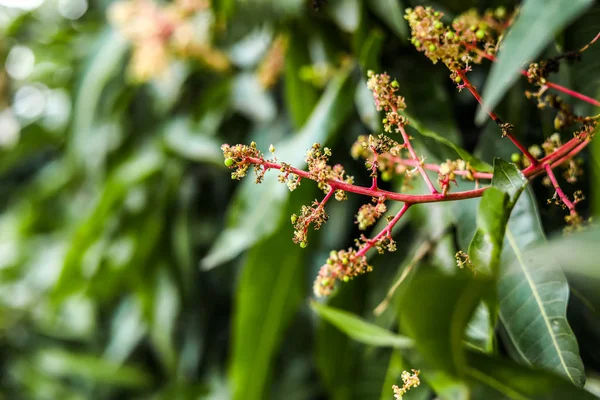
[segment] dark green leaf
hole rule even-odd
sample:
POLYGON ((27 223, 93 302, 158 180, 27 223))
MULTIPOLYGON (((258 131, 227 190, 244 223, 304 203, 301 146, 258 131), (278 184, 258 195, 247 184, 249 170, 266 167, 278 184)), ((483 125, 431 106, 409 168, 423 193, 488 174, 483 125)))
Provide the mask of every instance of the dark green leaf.
MULTIPOLYGON (((520 74, 520 70, 526 62, 531 61, 540 54, 544 47, 550 43, 556 33, 581 14, 592 4, 593 0, 559 0, 548 3, 544 0, 525 0, 518 16, 506 35, 497 61, 492 67, 483 94, 483 99, 488 109, 493 109, 520 74)), ((483 122, 487 116, 485 110, 480 109, 477 116, 478 122, 483 122)))
POLYGON ((406 22, 404 19, 404 6, 402 1, 394 0, 368 0, 367 4, 372 11, 376 15, 397 35, 401 38, 406 39, 408 36, 408 27, 406 22))
POLYGON ((296 129, 300 129, 307 121, 318 100, 318 93, 315 87, 308 82, 301 79, 300 74, 301 69, 310 65, 311 61, 306 40, 305 39, 306 34, 302 28, 296 26, 292 26, 289 33, 289 48, 294 50, 286 53, 286 58, 284 74, 285 94, 286 105, 291 118, 296 129))
POLYGON ((234 325, 231 373, 233 384, 233 399, 256 400, 264 399, 272 367, 272 362, 286 329, 302 300, 304 255, 305 251, 291 241, 291 229, 286 226, 270 237, 262 241, 249 251, 237 289, 234 325))
POLYGON ((399 348, 407 348, 412 347, 412 342, 409 338, 399 335, 366 321, 351 313, 321 304, 313 302, 311 307, 323 318, 353 339, 368 345, 377 346, 387 346, 399 348))
POLYGON ((150 378, 143 370, 129 366, 125 366, 90 355, 70 352, 60 349, 51 349, 49 348, 36 354, 36 362, 39 369, 44 373, 59 378, 78 377, 83 378, 92 382, 103 383, 116 386, 133 387, 147 387, 151 382, 150 378))
POLYGON ((565 399, 595 399, 596 397, 582 389, 575 387, 569 382, 559 377, 544 371, 535 370, 520 366, 508 360, 475 352, 468 352, 467 357, 469 364, 468 375, 477 383, 473 391, 473 398, 489 399, 502 398, 508 398, 518 400, 530 400, 537 399, 541 400, 552 399, 560 400, 565 399))
POLYGON ((415 341, 415 345, 428 366, 443 371, 450 376, 459 377, 464 375, 466 366, 463 342, 467 324, 485 292, 490 290, 491 286, 487 280, 474 279, 472 275, 465 273, 454 276, 449 276, 421 267, 403 292, 399 312, 399 316, 402 329, 415 341))

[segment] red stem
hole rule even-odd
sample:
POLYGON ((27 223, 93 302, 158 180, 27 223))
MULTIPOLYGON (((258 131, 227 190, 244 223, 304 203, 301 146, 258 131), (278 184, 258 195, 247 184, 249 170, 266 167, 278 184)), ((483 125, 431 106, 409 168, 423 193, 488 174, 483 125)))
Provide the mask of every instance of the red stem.
MULTIPOLYGON (((466 77, 464 71, 458 70, 456 71, 464 83, 464 87, 466 87, 475 98, 481 106, 487 113, 493 121, 499 125, 503 124, 502 123, 501 119, 491 110, 488 109, 483 102, 480 95, 475 88, 466 77)), ((538 162, 536 158, 510 133, 506 133, 505 136, 507 136, 512 142, 525 156, 529 160, 532 165, 536 165, 538 162)))
MULTIPOLYGON (((403 124, 397 124, 398 128, 402 136, 406 147, 413 160, 417 162, 416 167, 420 173, 430 190, 432 194, 439 194, 439 193, 431 181, 427 174, 423 168, 421 161, 416 153, 413 148, 410 142, 410 139, 404 128, 403 124)), ((397 113, 397 109, 393 106, 393 111, 397 113)))
MULTIPOLYGON (((420 165, 425 169, 439 173, 440 166, 436 164, 421 164, 419 161, 403 159, 404 158, 388 155, 383 155, 380 157, 386 158, 391 161, 397 164, 414 167, 420 165)), ((460 170, 456 170, 452 172, 458 176, 467 176, 470 174, 476 179, 492 179, 492 173, 479 172, 475 171, 460 170)))
MULTIPOLYGON (((412 204, 437 202, 442 201, 451 201, 479 197, 483 194, 487 187, 464 191, 444 194, 439 193, 419 195, 412 195, 393 192, 380 189, 372 189, 367 187, 351 184, 335 179, 331 179, 326 182, 335 190, 343 190, 352 193, 378 198, 382 196, 387 199, 412 204)), ((563 157, 568 153, 571 157, 582 150, 589 141, 585 138, 583 143, 578 139, 575 138, 566 143, 556 151, 542 159, 540 163, 528 167, 521 171, 528 178, 532 178, 545 168, 544 164, 550 164, 553 168, 557 166, 556 161, 564 162, 563 157), (582 143, 578 147, 577 143, 582 143)), ((268 169, 274 169, 281 170, 282 166, 281 164, 254 157, 247 157, 243 162, 252 164, 261 165, 268 169)), ((311 173, 294 167, 285 168, 291 173, 295 174, 302 178, 311 179, 311 173)))
POLYGON ((572 215, 576 214, 575 205, 571 202, 566 194, 562 190, 554 174, 550 165, 546 164, 544 166, 547 174, 555 189, 557 194, 561 200, 567 207, 572 215))
POLYGON ((405 213, 411 205, 410 203, 405 203, 399 212, 394 217, 386 226, 386 227, 373 238, 368 241, 356 254, 357 257, 365 256, 368 251, 372 248, 374 244, 378 242, 384 235, 391 236, 392 229, 395 225, 405 213))

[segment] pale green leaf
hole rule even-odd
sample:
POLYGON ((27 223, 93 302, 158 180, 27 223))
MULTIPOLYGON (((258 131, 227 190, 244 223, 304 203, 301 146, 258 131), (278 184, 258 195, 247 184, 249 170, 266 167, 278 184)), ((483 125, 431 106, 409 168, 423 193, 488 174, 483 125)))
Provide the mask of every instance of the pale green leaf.
POLYGON ((550 370, 567 378, 576 385, 582 386, 585 379, 583 364, 579 356, 578 344, 566 318, 566 311, 569 293, 569 288, 564 274, 559 264, 554 260, 541 261, 537 254, 526 253, 527 248, 545 241, 532 196, 528 191, 518 202, 508 224, 503 252, 498 284, 499 318, 514 349, 514 356, 526 364, 550 370))
POLYGON ((351 313, 321 304, 313 301, 312 307, 321 317, 333 325, 353 339, 368 345, 377 346, 386 346, 400 348, 408 348, 412 347, 412 340, 408 338, 394 333, 381 327, 368 322, 351 313))

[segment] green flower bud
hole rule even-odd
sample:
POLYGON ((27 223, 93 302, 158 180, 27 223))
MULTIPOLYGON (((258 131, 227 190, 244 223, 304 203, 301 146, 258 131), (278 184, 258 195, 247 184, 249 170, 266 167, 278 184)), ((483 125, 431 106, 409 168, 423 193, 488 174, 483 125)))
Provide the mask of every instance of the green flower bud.
POLYGON ((431 44, 428 46, 428 50, 432 52, 436 51, 437 48, 435 44, 431 44))
POLYGON ((521 154, 517 153, 513 153, 511 156, 511 161, 514 163, 516 163, 520 161, 521 159, 521 154))
POLYGON ((439 21, 435 23, 434 26, 435 29, 441 29, 443 27, 443 23, 439 21))
POLYGON ((392 81, 391 86, 395 88, 398 88, 399 86, 399 82, 398 84, 397 80, 393 80, 395 81, 392 81))
POLYGON ((349 282, 350 278, 348 276, 344 276, 343 279, 344 282, 349 282))
POLYGON ((274 153, 275 151, 275 147, 272 143, 269 147, 269 152, 274 153))
POLYGON ((495 11, 495 16, 500 19, 504 18, 506 15, 506 9, 503 7, 498 7, 495 11))
POLYGON ((392 175, 389 171, 383 171, 381 174, 381 179, 386 182, 387 182, 391 180, 393 176, 392 175))
POLYGON ((416 48, 417 46, 417 48, 421 46, 421 42, 419 40, 415 40, 415 42, 413 43, 416 48))
POLYGON ((367 76, 370 77, 372 77, 374 75, 374 71, 372 70, 368 70, 367 72, 367 76))
POLYGON ((306 248, 307 246, 307 242, 305 241, 301 241, 300 243, 300 247, 302 248, 306 248))
POLYGON ((453 32, 450 31, 446 33, 446 37, 448 40, 452 40, 455 36, 453 32))
POLYGON ((228 167, 234 166, 232 165, 236 162, 233 160, 234 159, 229 157, 224 160, 224 164, 228 167))
POLYGON ((480 29, 476 32, 476 37, 481 40, 482 39, 485 37, 486 32, 484 30, 480 29))
POLYGON ((462 80, 460 76, 458 76, 453 80, 457 83, 460 83, 462 80))
POLYGON ((296 223, 298 218, 296 214, 292 214, 291 219, 291 223, 294 224, 296 223))
POLYGON ((322 279, 321 281, 321 285, 324 286, 328 286, 330 284, 330 280, 328 279, 322 279))

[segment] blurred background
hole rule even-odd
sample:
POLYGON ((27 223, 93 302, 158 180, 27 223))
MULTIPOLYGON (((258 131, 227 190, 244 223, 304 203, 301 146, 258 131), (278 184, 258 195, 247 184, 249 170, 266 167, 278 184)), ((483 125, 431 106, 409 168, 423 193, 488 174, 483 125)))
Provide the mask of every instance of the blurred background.
MULTIPOLYGON (((321 194, 307 182, 292 194, 274 178, 256 186, 251 177, 242 182, 231 181, 219 145, 256 142, 263 152, 275 143, 279 159, 301 166, 305 151, 316 141, 333 148, 332 162, 342 163, 359 184, 370 181, 363 164, 350 158, 350 148, 358 135, 381 132, 380 119, 365 84, 366 70, 385 71, 399 80, 411 117, 416 148, 432 163, 456 158, 455 152, 435 138, 447 138, 489 163, 494 155, 509 159, 514 150, 493 124, 475 125, 476 103, 469 94, 457 92, 444 65, 433 65, 411 46, 403 8, 428 3, 452 17, 468 9, 516 5, 512 1, 247 0, 0 0, 0 398, 11 399, 388 399, 402 369, 389 370, 391 350, 360 345, 317 318, 309 306, 314 276, 332 249, 348 248, 359 233, 352 218, 365 199, 352 196, 348 201, 329 205, 330 221, 318 232, 310 232, 307 250, 293 244, 289 216, 321 194)), ((344 286, 330 302, 385 327, 396 327, 394 311, 375 316, 372 311, 424 240, 437 243, 425 262, 448 269, 455 268, 454 253, 467 245, 475 225, 476 201, 415 207, 397 230, 398 252, 372 258, 375 271, 344 286)), ((527 145, 538 144, 553 133, 553 114, 540 111, 522 95, 530 86, 522 79, 510 90, 497 110, 527 145)), ((556 81, 594 97, 600 92, 600 47, 593 47, 581 63, 561 69, 556 81)), ((600 9, 597 5, 559 34, 547 54, 583 46, 600 30, 600 9)), ((596 338, 600 328, 582 305, 569 308, 578 318, 573 323, 587 368, 598 371, 600 359, 596 338)), ((563 229, 564 210, 545 202, 554 192, 537 181, 530 191, 539 201, 530 205, 549 234, 563 229)), ((573 183, 564 183, 567 192, 583 189, 589 199, 578 207, 586 218, 600 202, 589 172, 573 183)), ((482 86, 490 63, 478 67, 469 75, 476 86, 482 86)), ((586 172, 598 163, 588 152, 579 161, 586 172)), ((388 189, 401 190, 403 180, 396 178, 383 184, 388 189)), ((578 113, 589 115, 592 108, 572 101, 578 113)), ((412 392, 410 399, 429 398, 431 391, 412 392)))

